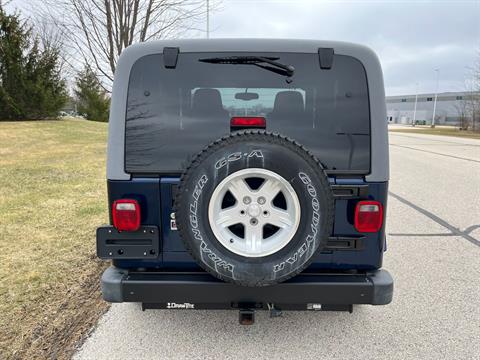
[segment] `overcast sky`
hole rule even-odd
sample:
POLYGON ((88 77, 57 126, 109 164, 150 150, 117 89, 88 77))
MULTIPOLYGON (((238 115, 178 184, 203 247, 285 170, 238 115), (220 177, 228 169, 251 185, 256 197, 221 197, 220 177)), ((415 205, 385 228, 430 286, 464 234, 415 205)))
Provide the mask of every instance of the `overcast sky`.
POLYGON ((439 91, 463 91, 467 71, 466 66, 471 66, 480 55, 480 0, 460 1, 338 1, 305 0, 223 0, 222 10, 211 15, 211 37, 251 37, 319 39, 349 41, 364 44, 375 50, 379 56, 383 67, 387 95, 394 95, 414 93, 417 81, 420 92, 433 92, 435 88, 435 68, 439 68, 439 91))
MULTIPOLYGON (((434 1, 396 0, 374 1, 348 0, 210 0, 211 3, 221 1, 221 9, 212 13, 210 17, 211 37, 299 38, 349 41, 364 44, 375 50, 380 58, 383 68, 387 95, 414 94, 417 86, 420 92, 435 92, 435 68, 439 68, 439 91, 461 91, 465 89, 464 84, 469 72, 467 67, 472 67, 475 61, 480 58, 480 0, 438 0, 434 1)), ((12 4, 19 5, 28 14, 31 0, 14 0, 12 4)), ((205 36, 204 32, 197 36, 205 36)))

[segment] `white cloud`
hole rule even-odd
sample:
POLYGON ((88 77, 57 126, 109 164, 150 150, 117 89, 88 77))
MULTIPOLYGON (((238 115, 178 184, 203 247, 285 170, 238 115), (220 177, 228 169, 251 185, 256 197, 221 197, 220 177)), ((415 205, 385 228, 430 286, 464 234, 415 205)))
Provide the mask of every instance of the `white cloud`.
POLYGON ((430 92, 435 90, 435 79, 434 68, 440 68, 440 91, 456 91, 464 89, 464 68, 473 64, 480 44, 480 1, 340 1, 270 0, 259 1, 251 0, 224 0, 223 11, 213 14, 212 21, 214 30, 212 37, 310 38, 347 41, 361 43, 371 47, 378 53, 384 70, 387 94, 397 94, 415 91, 417 81, 421 91, 430 92))
MULTIPOLYGON (((272 38, 300 38, 348 41, 367 45, 377 52, 383 67, 387 94, 401 94, 414 92, 418 81, 420 92, 433 92, 435 88, 435 77, 434 68, 440 68, 440 91, 458 91, 464 89, 465 75, 465 67, 472 66, 480 51, 480 0, 357 0, 223 0, 222 10, 211 14, 211 37, 272 38)), ((14 0, 14 4, 28 12, 30 0, 14 0)), ((221 0, 209 0, 213 3, 221 0)))

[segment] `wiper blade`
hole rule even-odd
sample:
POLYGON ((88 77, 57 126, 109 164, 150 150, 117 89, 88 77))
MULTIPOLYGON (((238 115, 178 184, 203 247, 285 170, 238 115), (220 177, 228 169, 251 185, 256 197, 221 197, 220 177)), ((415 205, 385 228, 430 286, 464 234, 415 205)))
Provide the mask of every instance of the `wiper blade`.
POLYGON ((228 57, 219 57, 199 59, 200 62, 212 63, 217 64, 238 64, 255 65, 264 69, 277 73, 281 75, 292 76, 294 73, 295 69, 292 65, 288 65, 275 61, 279 59, 278 57, 247 56, 246 56, 232 56, 228 57))

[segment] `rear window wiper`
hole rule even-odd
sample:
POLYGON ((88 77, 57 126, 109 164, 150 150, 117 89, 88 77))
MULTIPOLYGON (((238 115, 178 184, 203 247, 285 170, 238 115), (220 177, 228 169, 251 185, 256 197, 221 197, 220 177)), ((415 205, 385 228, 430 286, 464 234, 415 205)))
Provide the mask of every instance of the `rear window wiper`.
POLYGON ((279 59, 278 57, 247 56, 246 56, 232 56, 228 57, 220 57, 206 58, 200 59, 197 61, 216 64, 239 64, 254 65, 262 68, 276 73, 282 75, 290 77, 294 74, 295 69, 292 65, 288 65, 275 61, 279 59))

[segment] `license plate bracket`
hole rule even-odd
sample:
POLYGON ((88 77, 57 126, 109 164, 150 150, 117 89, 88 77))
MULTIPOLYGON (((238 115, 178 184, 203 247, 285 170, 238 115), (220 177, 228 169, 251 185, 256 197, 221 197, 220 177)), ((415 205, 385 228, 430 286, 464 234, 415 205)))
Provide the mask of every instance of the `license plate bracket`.
POLYGON ((147 259, 158 258, 160 246, 159 239, 159 230, 157 226, 142 226, 138 231, 132 232, 121 232, 112 226, 107 225, 97 228, 96 238, 97 246, 97 256, 102 259, 147 259))

